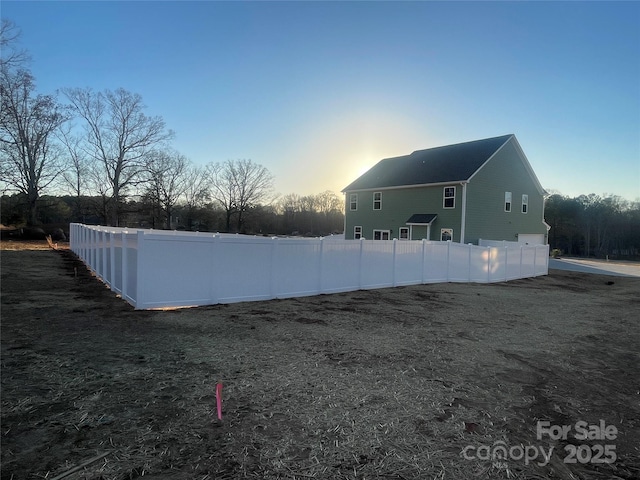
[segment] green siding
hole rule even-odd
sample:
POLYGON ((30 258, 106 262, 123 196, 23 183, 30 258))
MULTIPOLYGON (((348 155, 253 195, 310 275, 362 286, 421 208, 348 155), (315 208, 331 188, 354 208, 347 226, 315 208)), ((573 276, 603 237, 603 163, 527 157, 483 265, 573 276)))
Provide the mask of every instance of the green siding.
POLYGON ((512 139, 472 177, 467 187, 467 200, 465 238, 465 243, 477 243, 480 239, 517 241, 517 234, 547 234, 547 229, 543 222, 544 197, 540 193, 522 161, 519 151, 512 139), (504 212, 505 191, 512 191, 512 205, 511 212, 504 212), (521 213, 522 194, 527 194, 529 202, 528 213, 521 213))
MULTIPOLYGON (((399 238, 399 228, 406 226, 407 220, 415 213, 434 213, 438 215, 431 227, 431 240, 440 240, 440 228, 452 228, 454 232, 454 241, 459 241, 461 224, 462 196, 462 185, 450 184, 456 187, 455 198, 455 209, 443 209, 444 185, 439 186, 404 188, 381 190, 375 190, 382 192, 382 210, 373 210, 373 197, 374 191, 357 191, 347 192, 345 196, 346 205, 345 238, 353 239, 354 225, 362 226, 364 238, 373 239, 373 229, 391 230, 391 238, 399 238), (349 206, 350 193, 358 193, 358 211, 350 211, 349 206)), ((425 238, 426 234, 426 227, 413 226, 413 240, 425 238)))
MULTIPOLYGON (((547 229, 543 221, 544 197, 526 167, 516 140, 512 138, 473 176, 467 185, 466 219, 464 243, 477 243, 480 239, 517 241, 517 234, 547 234, 547 229), (512 192, 512 212, 504 212, 505 191, 512 192), (522 214, 521 209, 523 193, 528 195, 528 213, 522 214)), ((354 226, 361 226, 363 237, 373 239, 373 229, 391 230, 391 238, 399 238, 399 228, 406 226, 406 221, 414 214, 438 214, 431 227, 430 240, 439 240, 441 228, 452 228, 454 232, 453 242, 460 242, 463 185, 452 183, 456 188, 455 209, 443 209, 444 185, 417 187, 406 187, 376 190, 382 192, 382 210, 373 210, 373 190, 346 192, 345 238, 353 240, 354 226), (349 201, 351 193, 358 193, 358 211, 350 211, 349 201)), ((413 226, 412 240, 426 238, 426 227, 413 226)))

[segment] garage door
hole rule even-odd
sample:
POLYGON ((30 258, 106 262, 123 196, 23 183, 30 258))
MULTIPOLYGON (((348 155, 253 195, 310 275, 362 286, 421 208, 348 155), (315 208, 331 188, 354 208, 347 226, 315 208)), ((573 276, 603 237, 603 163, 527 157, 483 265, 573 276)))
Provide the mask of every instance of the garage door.
POLYGON ((531 245, 536 245, 545 244, 545 234, 518 234, 518 243, 521 243, 531 245))

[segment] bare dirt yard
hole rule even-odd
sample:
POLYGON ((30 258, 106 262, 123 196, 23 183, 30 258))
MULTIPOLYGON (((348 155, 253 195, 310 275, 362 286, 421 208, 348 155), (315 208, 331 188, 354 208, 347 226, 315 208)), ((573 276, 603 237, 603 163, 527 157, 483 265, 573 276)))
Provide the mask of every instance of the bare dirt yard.
POLYGON ((24 250, 25 246, 4 242, 1 260, 2 480, 15 479, 299 479, 640 479, 640 279, 551 270, 548 276, 496 284, 438 284, 168 311, 135 311, 101 284, 69 250, 24 250), (223 383, 223 420, 217 420, 215 384, 223 383))

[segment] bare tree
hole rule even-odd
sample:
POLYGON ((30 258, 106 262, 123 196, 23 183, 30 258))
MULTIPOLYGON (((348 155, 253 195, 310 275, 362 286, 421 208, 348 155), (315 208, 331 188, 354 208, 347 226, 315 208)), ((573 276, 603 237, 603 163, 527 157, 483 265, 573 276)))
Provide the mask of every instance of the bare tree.
POLYGON ((104 182, 109 186, 109 223, 118 227, 122 210, 122 203, 129 189, 137 184, 145 166, 145 156, 162 142, 171 138, 172 132, 166 129, 164 121, 161 117, 149 117, 142 112, 145 108, 140 95, 121 89, 114 91, 94 92, 89 89, 66 89, 64 92, 75 112, 85 123, 86 142, 85 149, 91 159, 100 165, 104 182))
POLYGON ((19 38, 21 33, 17 26, 10 20, 3 18, 0 22, 0 67, 8 69, 21 69, 29 62, 30 57, 27 51, 18 47, 19 38))
POLYGON ((83 195, 88 191, 89 173, 89 167, 86 155, 83 148, 83 141, 79 136, 72 134, 72 129, 69 125, 67 128, 62 128, 58 135, 66 153, 67 159, 67 167, 62 173, 61 177, 63 189, 70 191, 75 198, 75 202, 73 216, 74 221, 84 221, 84 215, 85 211, 84 206, 83 195))
POLYGON ((28 224, 32 225, 37 222, 37 203, 42 193, 56 178, 62 171, 58 146, 55 143, 54 133, 68 118, 63 108, 52 95, 35 95, 35 83, 32 75, 27 70, 21 69, 14 71, 4 64, 0 70, 0 176, 5 184, 26 195, 28 204, 28 224))
POLYGON ((210 200, 209 181, 206 169, 202 166, 190 164, 187 168, 186 175, 186 188, 183 194, 184 204, 186 208, 186 226, 190 231, 193 227, 193 217, 196 209, 203 207, 206 202, 210 200))
POLYGON ((172 225, 171 221, 174 208, 176 204, 186 191, 188 186, 189 179, 188 175, 189 162, 187 158, 175 151, 159 150, 155 150, 148 156, 146 170, 146 175, 148 178, 148 185, 147 190, 150 197, 157 205, 165 218, 164 222, 167 229, 171 229, 172 225))
POLYGON ((211 186, 211 197, 221 205, 226 215, 226 230, 231 231, 231 218, 236 215, 236 231, 240 232, 243 228, 243 214, 251 207, 266 202, 270 202, 273 198, 273 176, 266 168, 249 160, 229 160, 221 164, 209 164, 209 171, 211 186))
POLYGON ((322 213, 328 216, 329 214, 337 212, 342 212, 344 204, 343 200, 330 190, 325 191, 316 195, 315 196, 315 205, 317 212, 322 213))

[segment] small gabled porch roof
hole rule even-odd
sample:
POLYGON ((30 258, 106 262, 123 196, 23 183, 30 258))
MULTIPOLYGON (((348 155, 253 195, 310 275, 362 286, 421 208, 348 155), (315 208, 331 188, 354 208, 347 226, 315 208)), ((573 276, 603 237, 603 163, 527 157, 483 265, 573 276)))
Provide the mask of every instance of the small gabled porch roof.
POLYGON ((436 218, 437 218, 437 214, 414 214, 407 220, 406 225, 431 225, 436 218))

